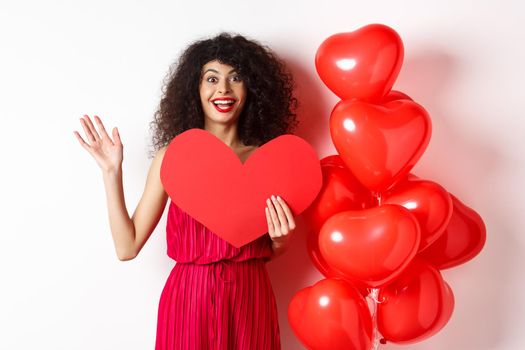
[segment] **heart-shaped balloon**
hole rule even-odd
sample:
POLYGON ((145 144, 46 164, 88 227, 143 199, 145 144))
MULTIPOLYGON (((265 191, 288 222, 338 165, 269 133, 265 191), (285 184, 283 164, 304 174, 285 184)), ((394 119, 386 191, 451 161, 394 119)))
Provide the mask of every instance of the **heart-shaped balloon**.
POLYGON ((402 206, 409 210, 417 219, 421 230, 421 241, 419 251, 424 249, 437 239, 444 231, 449 221, 452 214, 452 201, 447 191, 441 186, 435 182, 419 179, 410 179, 400 183, 388 191, 382 194, 382 203, 389 204, 397 204, 402 206))
POLYGON ((190 129, 180 134, 171 141, 165 153, 160 172, 161 180, 167 193, 174 203, 220 237, 234 246, 239 247, 256 239, 268 231, 268 226, 264 210, 267 200, 272 194, 281 196, 290 208, 294 215, 298 215, 310 205, 317 195, 322 185, 322 175, 318 158, 315 151, 305 140, 293 135, 282 135, 266 143, 254 151, 243 164, 235 153, 224 142, 208 131, 201 129, 190 129))
POLYGON ((395 90, 391 90, 381 101, 381 103, 384 103, 399 100, 408 100, 413 101, 413 99, 406 94, 400 91, 395 90))
POLYGON ((296 335, 308 349, 323 350, 370 350, 372 331, 372 321, 365 298, 353 287, 344 281, 335 279, 326 279, 318 282, 314 285, 300 290, 292 299, 288 307, 288 319, 291 326, 296 335))
POLYGON ((399 73, 402 64, 404 52, 402 40, 398 34, 390 27, 380 24, 370 24, 352 32, 335 34, 325 39, 316 52, 315 63, 318 74, 327 87, 343 100, 354 98, 378 102, 390 91, 399 73))
POLYGON ((323 185, 316 198, 303 215, 315 231, 319 231, 324 222, 331 216, 339 212, 349 210, 358 210, 372 207, 377 204, 376 200, 370 191, 359 182, 343 162, 339 155, 331 155, 322 159, 320 163, 323 176, 323 185))
MULTIPOLYGON (((350 210, 358 210, 372 207, 376 205, 376 200, 368 189, 365 188, 352 174, 338 155, 332 155, 321 159, 321 167, 323 175, 323 185, 316 199, 304 213, 303 216, 307 225, 307 249, 313 263, 322 274, 327 277, 334 277, 345 278, 345 276, 336 270, 329 266, 320 253, 319 249, 318 240, 320 230, 325 221, 331 216, 343 211, 350 210)), ((367 288, 359 284, 358 280, 351 281, 364 295, 368 294, 367 288)))
POLYGON ((433 335, 443 328, 450 318, 454 308, 454 297, 450 286, 443 280, 439 271, 428 263, 416 257, 409 266, 395 281, 381 289, 378 296, 377 322, 379 331, 386 340, 396 343, 414 343, 425 339, 433 335))
POLYGON ((339 154, 347 166, 361 183, 371 190, 378 192, 384 191, 403 178, 417 162, 426 148, 430 139, 431 131, 431 122, 428 114, 422 106, 410 100, 397 100, 378 105, 352 100, 354 101, 340 101, 332 111, 330 119, 330 131, 333 142, 339 154))
POLYGON ((417 252, 420 242, 420 231, 416 218, 406 209, 397 205, 386 204, 378 207, 356 211, 346 211, 335 215, 329 218, 322 227, 319 237, 319 246, 321 254, 328 264, 350 278, 359 280, 369 287, 377 288, 393 280, 410 262, 417 252))
POLYGON ((423 258, 431 263, 439 269, 445 269, 460 265, 474 258, 484 247, 486 240, 486 227, 480 215, 475 211, 463 203, 456 197, 450 194, 453 204, 453 212, 447 227, 442 235, 426 249, 419 254, 423 258))

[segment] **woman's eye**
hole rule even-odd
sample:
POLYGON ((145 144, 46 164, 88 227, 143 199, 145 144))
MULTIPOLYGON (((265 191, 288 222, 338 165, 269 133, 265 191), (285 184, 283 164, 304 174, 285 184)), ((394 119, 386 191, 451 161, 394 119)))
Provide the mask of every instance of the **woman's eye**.
POLYGON ((236 75, 232 77, 232 81, 241 81, 242 79, 240 76, 236 75))
POLYGON ((213 82, 211 83, 216 82, 217 79, 215 77, 211 76, 212 77, 208 77, 207 80, 209 82, 213 82))

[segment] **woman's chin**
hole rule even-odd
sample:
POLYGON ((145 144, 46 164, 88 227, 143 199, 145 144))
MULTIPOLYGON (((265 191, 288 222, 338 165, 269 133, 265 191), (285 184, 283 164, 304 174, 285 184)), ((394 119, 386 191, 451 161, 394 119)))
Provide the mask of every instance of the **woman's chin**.
POLYGON ((238 118, 236 117, 238 116, 233 113, 233 111, 225 113, 223 113, 217 112, 219 113, 214 113, 211 115, 206 116, 206 122, 216 124, 231 124, 236 122, 238 118))

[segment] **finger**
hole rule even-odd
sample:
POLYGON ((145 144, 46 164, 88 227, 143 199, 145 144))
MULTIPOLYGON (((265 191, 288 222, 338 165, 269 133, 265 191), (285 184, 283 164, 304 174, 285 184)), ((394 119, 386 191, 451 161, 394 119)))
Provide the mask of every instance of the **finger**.
POLYGON ((89 127, 85 119, 84 118, 80 118, 81 124, 88 139, 91 143, 95 143, 96 141, 96 140, 89 127))
POLYGON ((275 236, 274 235, 274 226, 272 221, 270 215, 268 207, 265 207, 265 211, 268 227, 269 231, 268 232, 271 237, 275 236))
POLYGON ((122 145, 121 139, 117 127, 114 127, 112 132, 115 142, 116 145, 122 145))
POLYGON ((100 131, 102 135, 102 139, 103 138, 107 140, 113 145, 113 142, 107 133, 103 124, 100 118, 96 115, 94 117, 100 131))
POLYGON ((280 225, 278 217, 273 204, 272 203, 270 199, 267 199, 267 205, 269 209, 271 218, 272 218, 273 223, 276 237, 277 236, 281 236, 281 225, 280 225))
POLYGON ((289 226, 290 230, 296 229, 295 228, 295 222, 294 217, 292 212, 284 200, 279 196, 277 196, 277 199, 278 201, 281 205, 285 213, 289 226))
POLYGON ((90 148, 89 144, 86 143, 81 136, 77 131, 74 131, 74 133, 76 136, 78 140, 82 147, 83 147, 89 151, 90 149, 90 148))
POLYGON ((276 209, 277 213, 281 226, 281 230, 284 235, 288 232, 288 222, 285 214, 283 209, 281 205, 277 200, 274 195, 271 196, 272 202, 273 204, 276 209))
POLYGON ((96 140, 98 141, 101 140, 101 139, 91 120, 89 117, 89 116, 86 115, 87 119, 87 124, 95 139, 96 140))

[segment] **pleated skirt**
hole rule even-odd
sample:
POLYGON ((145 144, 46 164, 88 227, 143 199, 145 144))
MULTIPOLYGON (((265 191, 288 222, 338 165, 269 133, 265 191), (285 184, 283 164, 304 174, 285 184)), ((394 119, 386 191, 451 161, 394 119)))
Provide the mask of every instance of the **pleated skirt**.
POLYGON ((171 272, 162 291, 159 303, 156 342, 155 350, 281 350, 277 308, 274 295, 264 259, 258 258, 237 262, 226 260, 208 264, 177 263, 171 272))

